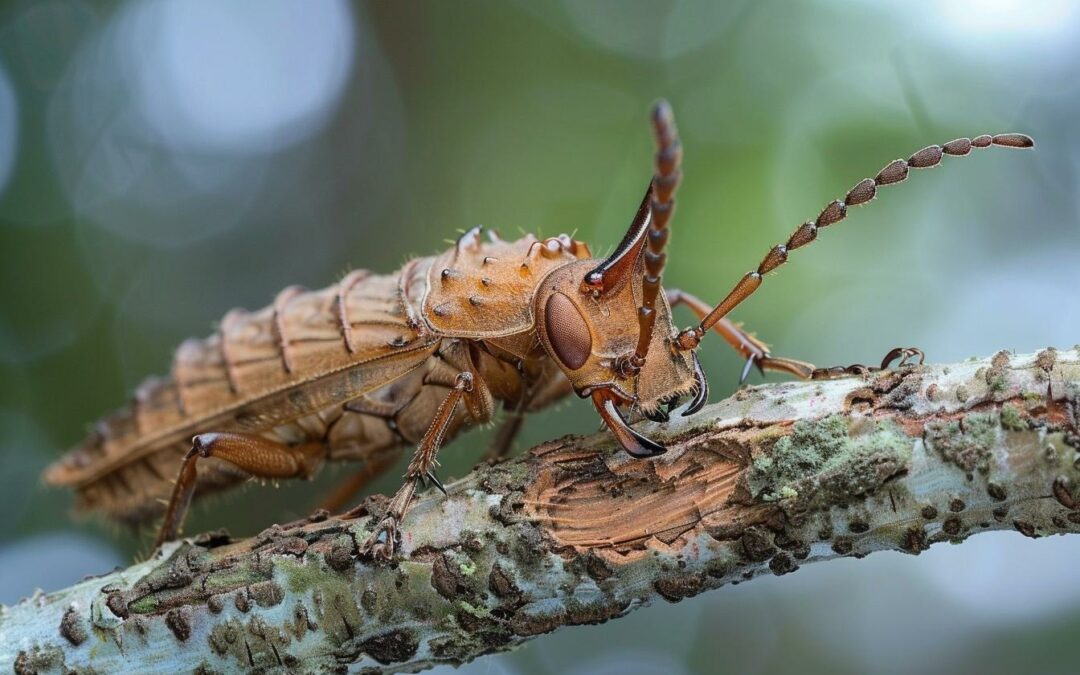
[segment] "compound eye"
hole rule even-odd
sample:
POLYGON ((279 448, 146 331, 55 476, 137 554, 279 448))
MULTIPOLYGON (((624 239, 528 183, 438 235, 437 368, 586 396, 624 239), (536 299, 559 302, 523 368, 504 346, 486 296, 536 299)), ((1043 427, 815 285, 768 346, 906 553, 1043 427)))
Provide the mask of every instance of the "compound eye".
POLYGON ((591 352, 592 340, 588 325, 580 311, 567 295, 555 291, 548 299, 545 306, 545 327, 548 340, 554 353, 564 366, 572 370, 577 370, 585 364, 591 352))

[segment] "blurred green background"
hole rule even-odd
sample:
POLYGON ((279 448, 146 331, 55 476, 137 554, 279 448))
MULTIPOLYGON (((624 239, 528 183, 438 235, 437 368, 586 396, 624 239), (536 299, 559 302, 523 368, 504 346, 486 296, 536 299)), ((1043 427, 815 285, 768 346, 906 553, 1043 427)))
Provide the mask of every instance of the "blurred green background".
MULTIPOLYGON (((93 420, 123 403, 144 375, 167 372, 173 347, 186 337, 206 335, 229 307, 260 308, 284 285, 326 286, 352 267, 392 271, 410 256, 435 253, 460 229, 483 223, 508 235, 573 231, 603 253, 619 240, 651 173, 648 105, 662 95, 673 103, 687 154, 666 282, 714 300, 804 219, 894 158, 960 136, 1016 130, 1036 137, 1035 153, 992 149, 911 176, 799 253, 735 314, 779 353, 826 365, 875 361, 892 346, 917 344, 935 361, 1080 342, 1077 200, 1080 4, 1062 0, 845 1, 349 3, 337 0, 297 2, 101 2, 8 0, 0 6, 0 565, 0 602, 11 602, 40 586, 52 590, 146 552, 147 538, 69 517, 70 495, 39 486, 39 470, 82 437, 93 420)), ((1076 672, 1080 538, 1026 539, 1015 533, 989 533, 957 547, 938 546, 916 558, 888 553, 805 568, 792 577, 761 579, 673 605, 655 606, 604 626, 569 629, 467 667, 472 673, 1076 672)), ((317 483, 253 488, 199 505, 187 531, 226 526, 236 535, 306 513, 341 473, 329 470, 317 483)), ((588 432, 598 425, 590 406, 575 401, 528 420, 523 447, 560 432, 588 432)), ((733 390, 742 363, 716 339, 702 351, 716 398, 733 390)), ((443 454, 446 476, 464 474, 484 450, 484 430, 458 440, 443 454)), ((397 487, 397 469, 374 486, 384 493, 397 487)))

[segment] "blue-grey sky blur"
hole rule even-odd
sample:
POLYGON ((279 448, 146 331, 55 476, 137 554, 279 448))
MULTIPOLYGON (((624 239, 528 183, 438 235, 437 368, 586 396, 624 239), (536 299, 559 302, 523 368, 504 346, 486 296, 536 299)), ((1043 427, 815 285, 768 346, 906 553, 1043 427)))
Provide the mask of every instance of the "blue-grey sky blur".
MULTIPOLYGON (((619 240, 652 169, 646 111, 656 97, 672 101, 687 154, 666 282, 717 299, 773 245, 860 179, 928 144, 986 132, 1021 131, 1036 137, 1036 152, 989 149, 916 174, 802 249, 735 314, 779 353, 824 364, 871 362, 896 345, 918 345, 935 361, 1080 342, 1077 181, 1080 164, 1080 4, 1066 0, 882 0, 587 2, 352 3, 341 0, 152 1, 10 0, 0 6, 0 540, 0 603, 110 569, 146 549, 146 538, 68 517, 69 495, 39 487, 41 467, 79 440, 93 420, 123 403, 143 376, 167 371, 172 349, 185 337, 206 335, 229 307, 261 307, 288 283, 323 287, 354 266, 390 271, 411 255, 434 253, 460 230, 480 223, 509 233, 575 231, 602 253, 619 240)), ((883 554, 822 565, 641 611, 617 622, 555 633, 513 653, 475 663, 464 672, 496 673, 1075 672, 1074 637, 1080 626, 1079 540, 1000 533, 910 556, 883 554)), ((254 488, 198 507, 188 531, 226 526, 239 535, 307 511, 336 476, 312 484, 254 488)), ((598 424, 589 406, 574 401, 529 421, 523 445, 598 424)), ((741 363, 717 340, 702 351, 716 398, 732 391, 741 363)), ((465 473, 481 452, 483 431, 461 439, 443 453, 448 475, 465 473)), ((374 487, 392 491, 396 469, 374 487)))

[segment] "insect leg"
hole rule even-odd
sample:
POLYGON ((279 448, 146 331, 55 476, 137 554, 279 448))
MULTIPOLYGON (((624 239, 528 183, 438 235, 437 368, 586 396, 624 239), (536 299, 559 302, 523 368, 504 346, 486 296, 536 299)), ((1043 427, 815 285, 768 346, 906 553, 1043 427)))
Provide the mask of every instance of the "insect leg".
MULTIPOLYGON (((711 327, 718 334, 747 360, 747 366, 740 381, 745 381, 751 365, 763 370, 786 372, 802 379, 809 379, 815 371, 815 366, 809 363, 787 358, 771 356, 766 344, 724 317, 711 327)), ((665 291, 672 309, 680 305, 685 305, 700 319, 705 317, 711 309, 710 305, 692 294, 676 289, 665 291)))
MULTIPOLYGON (((724 317, 711 327, 747 360, 739 383, 747 378, 751 366, 756 366, 762 371, 769 370, 789 373, 801 379, 823 380, 867 373, 886 369, 899 359, 899 366, 907 365, 912 358, 917 358, 920 365, 924 358, 923 352, 915 348, 895 348, 886 355, 879 367, 871 367, 857 364, 844 367, 819 368, 808 362, 770 355, 766 344, 724 317)), ((711 306, 695 296, 677 289, 666 291, 671 308, 684 304, 700 319, 708 314, 711 306)))
POLYGON ((825 380, 836 379, 851 375, 862 375, 888 369, 893 363, 899 359, 898 368, 911 364, 911 359, 917 359, 917 363, 921 365, 924 361, 925 355, 920 349, 911 347, 891 349, 883 359, 880 366, 868 366, 857 364, 844 367, 815 368, 808 379, 819 380, 825 380))
POLYGON ((405 481, 389 502, 386 512, 362 548, 362 553, 369 554, 378 562, 388 562, 393 556, 400 524, 413 500, 418 484, 431 480, 436 486, 445 491, 435 475, 435 468, 438 464, 437 455, 458 404, 464 400, 468 406, 470 397, 481 388, 486 389, 486 385, 470 372, 462 372, 457 375, 452 389, 439 406, 431 424, 419 443, 405 474, 405 481))
POLYGON ((197 474, 196 465, 199 459, 213 457, 231 464, 255 477, 264 478, 304 478, 312 476, 320 468, 326 451, 321 443, 307 443, 296 446, 289 446, 255 434, 237 433, 203 433, 192 438, 192 447, 185 458, 174 487, 159 533, 155 542, 155 547, 177 538, 197 484, 197 474))

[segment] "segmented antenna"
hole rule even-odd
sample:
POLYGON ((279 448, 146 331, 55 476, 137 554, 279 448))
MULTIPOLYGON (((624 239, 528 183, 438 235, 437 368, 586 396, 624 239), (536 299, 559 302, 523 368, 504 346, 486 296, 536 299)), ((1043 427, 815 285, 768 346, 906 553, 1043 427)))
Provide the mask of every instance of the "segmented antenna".
POLYGON ((846 217, 848 207, 862 205, 874 199, 878 188, 905 181, 911 168, 920 169, 938 166, 944 155, 963 156, 969 154, 972 148, 985 148, 993 145, 1015 148, 1030 148, 1034 146, 1033 140, 1024 134, 1007 133, 995 135, 981 135, 972 139, 962 138, 951 141, 941 146, 933 145, 924 148, 905 160, 897 159, 887 165, 872 179, 865 178, 850 189, 843 200, 834 201, 826 206, 815 220, 804 223, 793 233, 786 243, 773 247, 754 271, 748 272, 724 299, 703 318, 698 326, 686 329, 677 336, 675 343, 676 348, 683 350, 696 348, 704 334, 715 324, 754 292, 760 285, 765 274, 786 263, 790 252, 815 240, 819 229, 841 221, 846 217))
POLYGON ((682 145, 679 139, 672 109, 667 100, 660 100, 653 107, 651 119, 654 138, 657 148, 654 163, 654 175, 652 179, 652 196, 650 202, 652 217, 647 235, 644 259, 643 299, 638 311, 639 337, 634 353, 625 359, 620 368, 627 371, 638 371, 644 363, 649 349, 656 318, 655 305, 661 286, 662 273, 666 262, 665 250, 669 235, 668 225, 675 209, 675 194, 681 182, 682 145))

